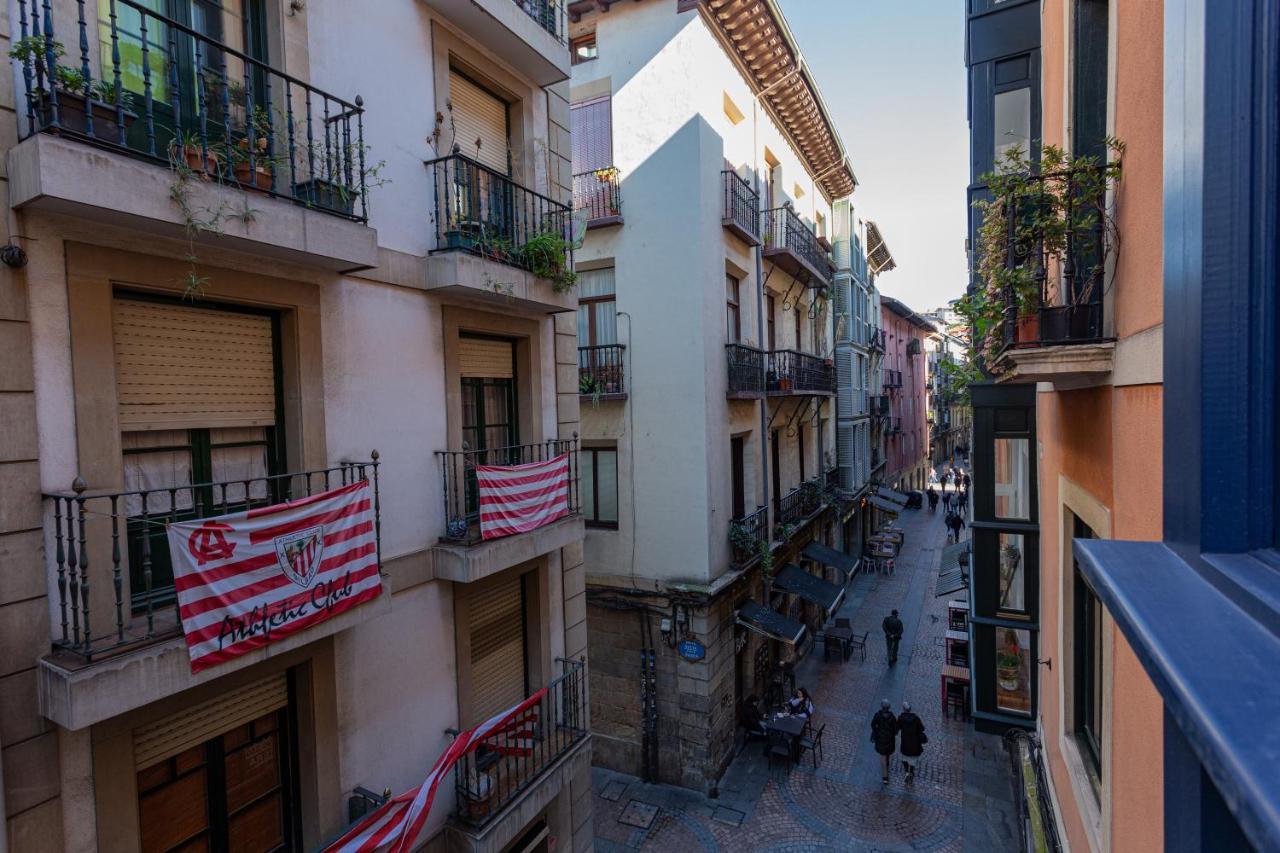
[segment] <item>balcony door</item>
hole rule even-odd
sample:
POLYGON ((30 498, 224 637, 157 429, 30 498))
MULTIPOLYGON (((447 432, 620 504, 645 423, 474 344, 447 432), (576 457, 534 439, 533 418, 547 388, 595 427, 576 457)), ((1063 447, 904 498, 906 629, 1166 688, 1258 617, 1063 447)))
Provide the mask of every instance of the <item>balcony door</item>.
POLYGON ((732 499, 732 518, 743 518, 746 514, 745 485, 745 436, 733 436, 731 440, 732 499))
POLYGON ((279 472, 284 458, 280 424, 278 321, 274 314, 223 307, 195 307, 175 301, 119 295, 112 301, 118 408, 126 495, 119 510, 125 514, 132 606, 135 613, 173 602, 173 577, 164 524, 238 511, 288 498, 287 483, 264 479, 279 472))
POLYGON ((518 432, 514 342, 509 339, 464 334, 459 340, 459 357, 462 409, 462 436, 465 448, 472 452, 466 456, 464 475, 468 518, 478 518, 478 493, 474 465, 506 465, 520 462, 519 451, 513 448, 519 443, 518 432))

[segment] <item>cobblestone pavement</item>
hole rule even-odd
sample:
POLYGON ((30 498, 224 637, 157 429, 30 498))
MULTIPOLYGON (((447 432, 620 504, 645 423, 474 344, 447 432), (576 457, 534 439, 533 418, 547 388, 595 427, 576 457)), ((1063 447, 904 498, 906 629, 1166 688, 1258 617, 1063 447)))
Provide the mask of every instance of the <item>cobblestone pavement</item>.
POLYGON ((907 536, 893 576, 858 575, 839 614, 851 619, 856 633, 870 631, 865 664, 856 653, 848 663, 824 662, 817 648, 797 669, 797 683, 810 689, 817 709, 814 722, 826 725, 819 768, 813 769, 810 756, 788 772, 779 767, 770 772, 756 745, 741 750, 724 776, 715 799, 672 786, 646 784, 633 777, 597 768, 593 773, 595 849, 604 853, 623 850, 702 851, 967 851, 994 853, 1018 850, 1009 763, 997 737, 977 734, 968 723, 943 719, 940 703, 940 669, 943 663, 947 597, 935 598, 938 563, 946 540, 941 507, 933 515, 926 509, 907 511, 900 522, 907 536), (894 768, 889 786, 881 784, 879 759, 870 742, 869 720, 883 698, 889 699, 896 713, 907 700, 924 722, 929 740, 912 786, 906 786, 900 766, 894 768), (905 628, 896 667, 888 668, 880 621, 893 608, 899 609, 905 628), (658 807, 650 825, 644 826, 645 805, 658 807))

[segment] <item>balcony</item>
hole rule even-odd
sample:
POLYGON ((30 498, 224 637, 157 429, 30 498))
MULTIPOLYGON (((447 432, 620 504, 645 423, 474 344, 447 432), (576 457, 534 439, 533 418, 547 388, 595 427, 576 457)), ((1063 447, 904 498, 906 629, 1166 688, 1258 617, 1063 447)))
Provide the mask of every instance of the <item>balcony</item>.
POLYGON ((724 170, 722 174, 723 194, 723 210, 722 223, 726 229, 751 246, 757 246, 761 243, 759 205, 759 196, 749 183, 732 170, 724 170))
POLYGON ((895 435, 902 433, 902 418, 897 416, 891 416, 886 419, 884 429, 886 435, 895 435))
POLYGON ((572 286, 571 210, 567 207, 456 151, 426 164, 433 181, 432 216, 435 248, 429 253, 426 289, 448 292, 470 299, 479 298, 509 310, 513 307, 546 313, 573 310, 576 302, 572 286))
MULTIPOLYGON (((126 491, 91 491, 78 477, 70 491, 45 494, 50 588, 56 590, 57 608, 53 623, 52 653, 40 662, 42 714, 66 728, 76 730, 146 704, 193 683, 174 584, 166 525, 265 507, 361 481, 372 481, 376 547, 381 554, 381 511, 378 486, 380 465, 376 451, 367 462, 346 462, 327 468, 231 481, 192 484, 185 482, 149 489, 126 491)), ((221 671, 232 671, 378 616, 390 607, 388 594, 221 665, 221 671)))
POLYGON ((457 582, 473 582, 582 539, 583 533, 579 496, 578 442, 576 434, 572 440, 557 440, 479 450, 439 451, 435 453, 441 467, 445 528, 433 550, 436 577, 457 582), (478 466, 512 466, 548 461, 562 455, 568 455, 567 479, 557 487, 564 488, 567 514, 526 531, 507 535, 490 530, 487 538, 482 531, 476 470, 478 466))
POLYGON ((579 392, 583 400, 624 400, 627 396, 624 378, 624 362, 625 346, 618 344, 578 347, 579 373, 579 392))
POLYGON ((873 352, 878 352, 883 353, 885 349, 886 332, 882 329, 872 329, 869 337, 868 348, 873 352))
POLYGON ((358 94, 350 101, 323 91, 131 0, 116 0, 116 13, 87 23, 82 2, 78 23, 30 0, 18 0, 21 37, 14 50, 22 96, 17 106, 24 141, 10 151, 11 203, 15 208, 34 207, 152 231, 345 271, 377 264, 376 233, 367 228, 369 195, 381 165, 370 161, 363 137, 363 105, 358 94), (108 44, 124 46, 115 52, 102 50, 108 44))
POLYGON ((726 351, 728 370, 728 379, 727 396, 731 399, 752 399, 762 397, 765 392, 765 367, 768 354, 763 350, 739 344, 727 344, 726 351))
POLYGON ((564 0, 425 0, 428 6, 440 13, 488 52, 500 57, 538 85, 544 87, 568 79, 571 69, 571 59, 568 47, 568 14, 564 0))
POLYGON ((801 395, 834 395, 836 391, 836 377, 834 365, 831 360, 792 350, 775 350, 767 353, 765 383, 767 395, 774 396, 801 395))
POLYGON ((902 388, 902 372, 897 370, 885 369, 883 372, 882 387, 891 390, 896 390, 902 388))
POLYGON ((731 520, 729 531, 729 539, 733 555, 732 559, 735 566, 744 567, 751 565, 761 556, 762 550, 769 544, 767 507, 759 507, 756 511, 731 520))
POLYGON ((819 244, 816 236, 790 207, 781 207, 764 211, 764 257, 793 278, 812 288, 821 288, 829 285, 832 273, 832 268, 826 253, 819 244))
MULTIPOLYGON (((797 528, 825 507, 825 491, 823 487, 823 477, 815 477, 800 484, 795 488, 778 498, 775 505, 775 525, 784 528, 797 528)), ((778 535, 775 529, 775 538, 784 539, 788 536, 778 535)))
POLYGON ((563 673, 551 681, 536 702, 520 716, 520 738, 503 731, 480 740, 477 749, 465 753, 453 770, 457 805, 452 816, 453 830, 470 837, 462 849, 498 849, 504 846, 498 838, 494 844, 477 843, 496 833, 505 838, 510 833, 502 831, 502 824, 511 823, 511 832, 516 832, 528 822, 527 818, 515 815, 520 805, 535 790, 548 785, 556 790, 541 790, 537 798, 540 808, 568 785, 572 773, 557 773, 589 740, 588 687, 584 662, 558 659, 563 667, 563 673))
POLYGON ((888 417, 890 410, 890 403, 888 395, 873 395, 869 397, 869 412, 872 417, 888 417))
POLYGON ((607 168, 573 175, 573 207, 575 212, 585 212, 587 229, 623 224, 620 193, 620 174, 615 167, 607 168))

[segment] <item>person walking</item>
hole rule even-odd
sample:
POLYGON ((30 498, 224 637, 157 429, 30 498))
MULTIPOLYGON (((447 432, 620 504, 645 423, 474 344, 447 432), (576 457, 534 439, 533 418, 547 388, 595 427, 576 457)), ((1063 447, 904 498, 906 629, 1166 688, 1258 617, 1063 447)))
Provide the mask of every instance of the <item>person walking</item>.
POLYGON ((953 497, 951 492, 944 491, 942 495, 942 501, 944 508, 948 515, 950 514, 953 497))
POLYGON ((882 784, 887 785, 889 781, 890 765, 890 758, 894 754, 897 742, 898 720, 891 710, 889 700, 882 700, 880 710, 871 718, 871 739, 877 753, 881 756, 882 768, 882 784))
POLYGON ((896 664, 900 640, 904 632, 904 627, 897 610, 893 609, 890 615, 884 618, 882 625, 886 640, 888 664, 892 666, 896 664))
POLYGON ((962 485, 967 492, 970 487, 970 477, 967 472, 962 474, 962 485))
POLYGON ((957 511, 962 517, 967 509, 968 499, 968 492, 963 490, 958 493, 956 498, 957 504, 957 511))
POLYGON ((939 500, 938 491, 931 485, 927 491, 927 497, 931 513, 936 511, 939 500))
POLYGON ((965 523, 962 517, 957 513, 953 513, 948 516, 947 523, 949 531, 949 541, 956 542, 960 541, 961 530, 965 527, 965 523))
POLYGON ((911 709, 910 703, 904 701, 902 713, 898 715, 897 720, 900 736, 899 751, 902 757, 902 762, 907 784, 913 783, 915 770, 924 746, 928 741, 923 722, 911 709))

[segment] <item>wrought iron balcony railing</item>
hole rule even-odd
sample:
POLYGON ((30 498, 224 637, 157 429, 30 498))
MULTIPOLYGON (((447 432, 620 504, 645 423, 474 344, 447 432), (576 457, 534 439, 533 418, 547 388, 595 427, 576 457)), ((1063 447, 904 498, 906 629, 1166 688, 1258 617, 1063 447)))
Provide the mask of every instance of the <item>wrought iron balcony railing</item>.
POLYGON ((902 433, 902 421, 901 417, 895 416, 890 416, 885 423, 885 432, 890 435, 902 433))
POLYGON ((886 332, 882 329, 872 329, 870 333, 868 345, 870 350, 878 352, 884 352, 885 348, 885 338, 886 332))
POLYGON ((869 399, 870 415, 874 417, 888 417, 890 409, 890 403, 888 395, 871 395, 869 399))
POLYGON ((885 369, 883 373, 882 387, 893 390, 898 389, 902 387, 902 372, 897 370, 889 369, 885 369))
POLYGON ((775 520, 778 525, 799 525, 823 507, 823 477, 815 477, 800 484, 777 500, 775 515, 775 520))
POLYGON ((727 344, 726 350, 728 369, 728 394, 733 395, 759 395, 765 391, 765 365, 768 353, 759 349, 739 344, 727 344))
POLYGON ((826 251, 820 246, 814 233, 790 207, 780 207, 764 211, 764 256, 793 277, 812 287, 825 287, 830 283, 831 271, 826 251))
POLYGON ((431 252, 461 251, 495 260, 553 280, 572 271, 571 212, 568 207, 520 185, 507 176, 455 151, 425 164, 434 178, 433 214, 435 247, 431 252))
POLYGON ((723 194, 723 207, 722 222, 724 226, 750 245, 759 245, 761 240, 760 229, 759 195, 748 182, 732 170, 724 170, 722 174, 723 194))
POLYGON ((435 454, 441 463, 446 528, 439 540, 443 542, 472 545, 481 541, 479 494, 476 473, 476 466, 508 466, 547 461, 566 453, 569 461, 567 491, 569 515, 576 515, 580 508, 578 496, 579 478, 578 443, 575 432, 575 438, 570 440, 551 440, 539 443, 516 445, 488 449, 452 451, 439 451, 435 454))
POLYGON ((575 174, 573 178, 573 207, 575 211, 586 211, 587 227, 595 227, 622 222, 620 183, 620 174, 616 168, 610 168, 575 174))
POLYGON ((767 507, 759 507, 756 511, 730 521, 729 539, 733 554, 734 564, 740 566, 749 565, 761 555, 762 548, 767 546, 769 541, 767 507))
POLYGON ((513 0, 517 5, 547 32, 562 44, 567 44, 568 32, 566 11, 564 0, 513 0))
POLYGON ((91 660, 178 635, 181 631, 166 529, 168 523, 201 519, 275 504, 364 480, 372 481, 376 537, 380 556, 379 456, 375 450, 368 462, 347 462, 328 468, 239 480, 195 484, 179 483, 152 489, 104 492, 90 491, 78 477, 71 491, 44 494, 51 506, 54 584, 58 592, 59 621, 54 647, 91 660))
POLYGON ((167 165, 185 174, 235 185, 362 222, 368 220, 368 178, 378 167, 368 162, 363 137, 362 100, 358 95, 350 102, 324 92, 134 0, 97 4, 100 14, 95 26, 86 21, 86 0, 76 0, 77 24, 69 38, 56 31, 51 0, 18 0, 20 39, 9 54, 18 60, 25 102, 26 134, 50 133, 83 141, 167 165))
POLYGON ((766 390, 771 394, 834 394, 836 390, 836 377, 834 365, 831 360, 792 350, 776 350, 767 353, 766 390))
POLYGON ((473 828, 485 826, 530 788, 562 757, 588 737, 588 686, 583 661, 557 659, 563 666, 564 672, 552 681, 534 704, 520 715, 518 725, 482 739, 476 749, 465 754, 455 765, 454 774, 457 806, 454 817, 473 828))
POLYGON ((579 373, 579 394, 584 395, 616 396, 625 395, 626 389, 624 378, 624 360, 625 346, 620 344, 604 345, 578 347, 579 373))

